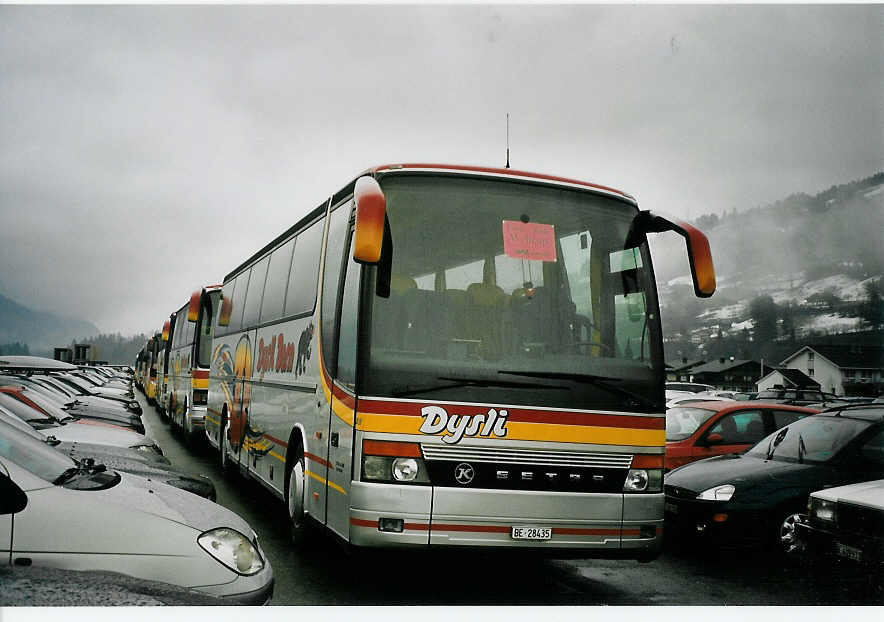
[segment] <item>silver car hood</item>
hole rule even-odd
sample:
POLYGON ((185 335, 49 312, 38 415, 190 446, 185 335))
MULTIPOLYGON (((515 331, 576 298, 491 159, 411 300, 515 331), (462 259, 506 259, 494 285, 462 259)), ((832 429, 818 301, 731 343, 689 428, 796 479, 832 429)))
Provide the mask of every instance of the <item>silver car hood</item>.
POLYGON ((841 502, 873 508, 884 509, 884 479, 853 484, 821 490, 813 493, 813 497, 835 502, 841 502))
POLYGON ((188 492, 151 479, 125 473, 119 472, 122 482, 100 493, 104 501, 123 506, 138 512, 144 512, 202 531, 220 527, 229 527, 238 531, 252 541, 253 532, 248 523, 233 512, 220 505, 188 492))
POLYGON ((77 422, 55 427, 40 429, 41 433, 46 436, 53 436, 60 441, 98 444, 122 447, 132 447, 138 445, 151 445, 155 442, 147 436, 119 427, 82 422, 77 422))

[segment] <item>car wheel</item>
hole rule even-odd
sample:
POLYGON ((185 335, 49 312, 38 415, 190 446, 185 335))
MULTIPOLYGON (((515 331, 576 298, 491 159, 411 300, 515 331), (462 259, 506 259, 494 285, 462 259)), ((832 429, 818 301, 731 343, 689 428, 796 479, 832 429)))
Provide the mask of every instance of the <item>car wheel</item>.
POLYGON ((311 539, 308 535, 309 525, 305 510, 306 488, 306 481, 305 462, 302 447, 298 444, 293 447, 293 459, 287 463, 286 488, 286 502, 292 542, 299 548, 304 549, 311 539))
POLYGON ((799 521, 799 517, 798 513, 790 512, 783 517, 778 523, 777 536, 778 551, 783 554, 787 555, 791 555, 795 553, 799 550, 799 541, 797 537, 797 524, 799 521))

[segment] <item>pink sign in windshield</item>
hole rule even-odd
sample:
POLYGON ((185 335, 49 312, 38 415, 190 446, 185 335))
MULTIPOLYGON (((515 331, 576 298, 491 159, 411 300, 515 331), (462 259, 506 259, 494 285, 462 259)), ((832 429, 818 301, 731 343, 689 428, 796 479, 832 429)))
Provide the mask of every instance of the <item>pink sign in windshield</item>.
POLYGON ((504 252, 507 256, 518 259, 549 261, 556 262, 555 235, 553 225, 534 223, 525 223, 518 221, 502 221, 504 242, 504 252))

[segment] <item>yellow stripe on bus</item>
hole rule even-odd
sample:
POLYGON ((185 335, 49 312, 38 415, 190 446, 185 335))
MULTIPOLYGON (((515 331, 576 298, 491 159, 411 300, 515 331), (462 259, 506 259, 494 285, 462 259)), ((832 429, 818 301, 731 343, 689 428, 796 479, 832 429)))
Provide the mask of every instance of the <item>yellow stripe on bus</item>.
POLYGON ((323 484, 327 484, 328 486, 341 493, 346 495, 347 493, 345 489, 338 485, 308 470, 305 470, 305 474, 309 476, 323 484))
POLYGON ((332 402, 332 410, 339 418, 350 426, 353 426, 354 410, 348 407, 340 400, 335 397, 332 402))
MULTIPOLYGON (((644 430, 640 429, 531 423, 508 421, 506 439, 602 444, 609 445, 626 445, 656 447, 665 446, 665 430, 644 430)), ((412 434, 421 434, 420 427, 423 422, 422 418, 410 416, 358 413, 356 424, 357 430, 369 432, 412 434)))
POLYGON ((208 379, 197 379, 193 378, 191 383, 193 389, 208 389, 209 385, 208 379))

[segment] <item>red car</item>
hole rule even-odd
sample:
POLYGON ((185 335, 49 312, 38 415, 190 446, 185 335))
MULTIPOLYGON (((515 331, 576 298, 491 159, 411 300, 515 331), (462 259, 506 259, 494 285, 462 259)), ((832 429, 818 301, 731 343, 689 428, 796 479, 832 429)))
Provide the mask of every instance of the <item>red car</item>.
POLYGON ((668 409, 666 413, 666 448, 664 466, 666 471, 700 459, 726 454, 741 453, 774 431, 803 417, 820 412, 814 409, 781 404, 750 401, 710 401, 693 403, 668 409))

